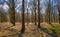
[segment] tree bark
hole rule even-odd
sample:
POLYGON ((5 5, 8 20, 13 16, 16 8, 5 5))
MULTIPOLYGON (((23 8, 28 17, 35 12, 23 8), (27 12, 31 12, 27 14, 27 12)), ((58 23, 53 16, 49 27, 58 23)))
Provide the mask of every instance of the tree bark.
POLYGON ((38 28, 40 28, 40 0, 38 0, 38 28))
POLYGON ((21 33, 24 33, 25 29, 25 22, 23 21, 25 21, 24 17, 25 19, 24 14, 24 0, 22 0, 22 26, 21 33))
POLYGON ((14 4, 15 6, 14 0, 11 0, 11 6, 13 7, 10 7, 10 21, 13 25, 14 27, 15 25, 15 8, 14 4))
POLYGON ((34 1, 34 7, 35 19, 35 26, 36 24, 36 4, 35 0, 34 1))

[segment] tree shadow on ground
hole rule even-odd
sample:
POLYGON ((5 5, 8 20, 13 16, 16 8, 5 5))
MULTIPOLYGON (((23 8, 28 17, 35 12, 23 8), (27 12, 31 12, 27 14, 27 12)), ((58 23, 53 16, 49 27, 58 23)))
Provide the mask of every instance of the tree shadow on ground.
POLYGON ((23 37, 24 31, 25 33, 25 28, 23 28, 22 30, 21 28, 21 33, 19 33, 18 37, 23 37))
POLYGON ((21 33, 17 36, 19 37, 23 37, 23 33, 21 33))

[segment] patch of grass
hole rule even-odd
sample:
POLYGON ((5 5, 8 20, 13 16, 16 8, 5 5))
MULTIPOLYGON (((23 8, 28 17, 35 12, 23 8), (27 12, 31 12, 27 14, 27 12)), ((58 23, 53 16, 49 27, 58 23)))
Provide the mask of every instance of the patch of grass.
POLYGON ((60 28, 60 25, 56 24, 55 25, 54 23, 53 28, 57 29, 60 28))
POLYGON ((53 28, 49 29, 53 32, 51 33, 56 33, 59 32, 55 29, 53 28))
POLYGON ((60 25, 56 24, 55 25, 54 23, 52 28, 47 28, 48 32, 51 33, 57 34, 60 35, 60 25))
POLYGON ((53 32, 49 29, 51 28, 46 28, 50 34, 51 33, 53 32))

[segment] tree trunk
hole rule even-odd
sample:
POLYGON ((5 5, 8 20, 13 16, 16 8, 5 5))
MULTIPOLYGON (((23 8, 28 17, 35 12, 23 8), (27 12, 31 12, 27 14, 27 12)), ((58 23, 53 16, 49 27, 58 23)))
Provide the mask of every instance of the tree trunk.
POLYGON ((49 20, 49 24, 51 24, 51 17, 50 19, 51 13, 50 15, 51 9, 50 0, 49 0, 48 9, 49 14, 48 12, 49 20))
POLYGON ((60 5, 58 6, 59 18, 59 25, 60 23, 60 5))
POLYGON ((14 4, 15 6, 14 0, 11 0, 12 5, 11 3, 12 8, 11 6, 10 9, 10 21, 13 25, 14 27, 15 25, 15 9, 14 4))
POLYGON ((21 33, 24 33, 25 29, 25 25, 24 18, 24 0, 22 0, 22 26, 21 33))
POLYGON ((38 0, 38 28, 40 28, 40 0, 38 0))
POLYGON ((34 1, 34 7, 35 19, 35 26, 36 24, 36 4, 35 0, 34 1))
POLYGON ((28 15, 29 17, 28 8, 28 2, 27 1, 29 0, 25 1, 27 2, 27 26, 29 22, 28 15))
POLYGON ((27 10, 27 26, 29 21, 28 20, 28 7, 27 10))

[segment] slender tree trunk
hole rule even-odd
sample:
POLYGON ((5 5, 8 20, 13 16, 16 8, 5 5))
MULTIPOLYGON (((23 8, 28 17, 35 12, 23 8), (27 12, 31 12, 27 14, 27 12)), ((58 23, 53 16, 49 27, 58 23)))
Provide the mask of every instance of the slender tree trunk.
POLYGON ((49 24, 51 24, 51 17, 50 19, 51 13, 50 15, 51 9, 50 0, 49 0, 48 9, 49 14, 48 12, 49 18, 49 24))
POLYGON ((38 0, 38 28, 40 28, 40 0, 38 0))
POLYGON ((58 6, 59 18, 59 25, 60 23, 60 5, 58 6))
POLYGON ((33 9, 31 14, 32 14, 31 16, 31 20, 33 24, 33 11, 33 9))
POLYGON ((51 24, 51 20, 50 17, 51 19, 50 14, 50 10, 49 12, 49 24, 51 24))
POLYGON ((59 11, 59 25, 60 23, 60 9, 59 11))
POLYGON ((1 22, 1 11, 0 13, 0 24, 1 22))
POLYGON ((24 33, 25 29, 25 26, 24 17, 25 19, 24 14, 24 0, 22 0, 22 26, 21 33, 24 33))
POLYGON ((29 21, 28 20, 28 7, 27 10, 27 26, 29 21))
POLYGON ((27 1, 29 0, 26 0, 27 4, 27 26, 29 22, 28 15, 29 17, 28 8, 28 2, 27 1))
POLYGON ((36 24, 36 4, 35 0, 34 1, 34 6, 35 18, 35 26, 36 24))

